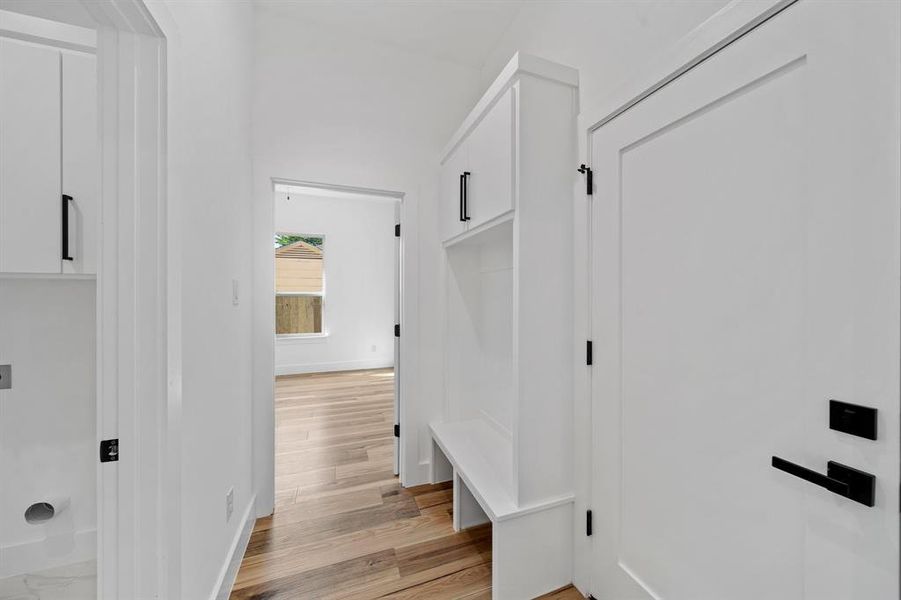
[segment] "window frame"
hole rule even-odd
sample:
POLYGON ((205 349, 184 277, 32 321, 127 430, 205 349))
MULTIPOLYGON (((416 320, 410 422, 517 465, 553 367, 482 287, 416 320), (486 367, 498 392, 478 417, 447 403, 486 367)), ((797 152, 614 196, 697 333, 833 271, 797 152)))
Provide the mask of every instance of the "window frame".
MULTIPOLYGON (((282 230, 276 230, 273 235, 274 239, 276 236, 317 237, 323 239, 320 249, 322 253, 322 286, 320 292, 281 292, 275 289, 273 293, 273 302, 280 296, 301 297, 321 297, 320 315, 321 325, 321 331, 308 333, 274 333, 276 340, 284 341, 320 340, 329 336, 327 327, 326 314, 327 268, 325 248, 326 234, 299 233, 282 230)), ((277 270, 274 254, 273 256, 273 266, 277 270)), ((278 281, 276 270, 274 280, 278 281)), ((279 249, 274 247, 273 251, 279 249)))

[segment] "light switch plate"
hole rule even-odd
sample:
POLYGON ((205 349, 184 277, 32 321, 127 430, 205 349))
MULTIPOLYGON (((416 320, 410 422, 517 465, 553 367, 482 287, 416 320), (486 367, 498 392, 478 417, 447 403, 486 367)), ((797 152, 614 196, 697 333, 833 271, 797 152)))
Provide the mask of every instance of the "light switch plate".
POLYGON ((0 365, 0 389, 11 389, 12 385, 11 365, 8 364, 4 365, 0 365))

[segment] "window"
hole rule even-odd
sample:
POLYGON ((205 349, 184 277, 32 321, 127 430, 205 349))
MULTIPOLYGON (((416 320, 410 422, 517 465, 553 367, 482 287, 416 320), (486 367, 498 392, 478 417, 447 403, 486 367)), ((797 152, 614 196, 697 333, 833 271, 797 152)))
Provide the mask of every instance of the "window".
POLYGON ((276 335, 315 335, 323 333, 324 272, 323 261, 324 235, 277 233, 274 238, 275 268, 275 297, 276 335))

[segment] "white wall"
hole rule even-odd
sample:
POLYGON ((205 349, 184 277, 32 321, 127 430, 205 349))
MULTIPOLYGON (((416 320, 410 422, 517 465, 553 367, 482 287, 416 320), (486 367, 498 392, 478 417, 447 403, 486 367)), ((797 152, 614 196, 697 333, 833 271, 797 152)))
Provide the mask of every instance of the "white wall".
POLYGON ((417 345, 414 355, 402 359, 407 369, 403 384, 410 384, 403 427, 414 427, 408 436, 402 431, 402 444, 413 443, 405 470, 408 484, 424 481, 428 446, 427 421, 439 415, 442 384, 443 299, 441 293, 442 251, 437 230, 437 163, 439 151, 513 51, 522 50, 581 69, 581 106, 597 104, 603 96, 725 4, 727 0, 660 2, 526 2, 480 71, 418 55, 319 24, 306 22, 268 4, 257 11, 253 146, 255 218, 254 223, 254 291, 258 303, 254 315, 254 431, 261 444, 255 444, 255 488, 261 493, 260 514, 271 511, 272 393, 273 352, 271 339, 274 323, 269 304, 273 278, 270 235, 273 229, 271 177, 395 190, 408 193, 402 211, 405 229, 408 298, 414 298, 418 316, 405 318, 401 349, 417 345), (406 338, 415 329, 415 341, 406 338))
POLYGON ((12 389, 0 391, 0 572, 1 576, 94 558, 95 552, 97 461, 96 437, 95 280, 64 281, 60 280, 0 279, 0 364, 12 364, 12 389), (67 498, 70 505, 45 525, 28 525, 24 519, 24 512, 32 503, 67 498), (64 534, 61 538, 45 541, 47 535, 64 534))
POLYGON ((481 81, 487 87, 517 50, 580 69, 580 106, 583 110, 597 105, 601 100, 636 75, 636 71, 654 60, 701 23, 727 4, 729 0, 607 0, 595 2, 566 0, 558 2, 525 2, 515 20, 495 46, 482 68, 481 81))
POLYGON ((394 366, 394 313, 395 247, 394 226, 396 201, 381 199, 356 199, 314 196, 295 193, 277 192, 275 196, 275 232, 324 235, 324 274, 326 285, 323 316, 324 337, 309 338, 277 337, 275 352, 275 374, 284 374, 359 369, 394 366))
POLYGON ((178 229, 181 248, 174 248, 181 271, 182 406, 181 439, 181 596, 187 599, 209 598, 215 593, 252 497, 251 432, 251 222, 250 92, 253 52, 252 5, 246 2, 190 2, 168 0, 152 6, 155 17, 164 20, 169 38, 168 108, 169 194, 170 220, 178 229), (234 514, 226 522, 226 491, 234 487, 234 514), (232 279, 238 280, 240 304, 232 304, 232 279))
POLYGON ((434 175, 442 146, 479 95, 478 70, 361 38, 337 28, 323 27, 265 7, 256 12, 256 53, 253 118, 254 202, 254 293, 258 303, 254 315, 254 431, 260 443, 255 442, 254 475, 261 515, 272 511, 273 398, 272 379, 274 360, 272 337, 275 322, 270 305, 273 286, 272 234, 272 177, 399 191, 406 194, 401 210, 407 303, 402 316, 401 350, 406 371, 401 375, 401 390, 409 398, 402 410, 421 411, 418 417, 410 412, 402 422, 401 444, 413 446, 402 469, 407 482, 424 482, 428 472, 420 463, 427 455, 427 431, 414 425, 427 420, 439 407, 441 368, 435 353, 423 350, 440 345, 441 325, 438 269, 441 249, 438 241, 434 175))

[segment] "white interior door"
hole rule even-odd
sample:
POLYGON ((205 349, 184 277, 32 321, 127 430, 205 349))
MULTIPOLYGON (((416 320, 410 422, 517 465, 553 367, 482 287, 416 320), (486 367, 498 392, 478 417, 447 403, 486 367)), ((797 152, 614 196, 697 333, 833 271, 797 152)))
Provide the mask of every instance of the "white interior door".
POLYGON ((401 382, 400 337, 397 330, 401 323, 402 307, 401 303, 402 297, 401 291, 402 277, 402 244, 400 220, 401 210, 400 203, 395 203, 395 221, 396 225, 395 234, 394 289, 394 314, 396 327, 394 341, 394 423, 396 427, 394 442, 394 475, 400 475, 400 440, 399 435, 401 391, 401 382))
POLYGON ((899 182, 899 26, 901 11, 897 2, 817 2, 800 0, 591 134, 590 149, 596 189, 593 202, 593 469, 592 502, 595 518, 592 594, 601 599, 730 600, 896 600, 899 595, 899 300, 901 197, 899 182), (875 475, 875 506, 869 507, 770 466, 774 455, 824 474, 829 460, 875 475), (877 441, 829 430, 828 405, 830 398, 879 409, 877 441))
POLYGON ((0 155, 0 271, 23 273, 60 273, 61 256, 60 126, 60 52, 56 49, 0 38, 0 155))

